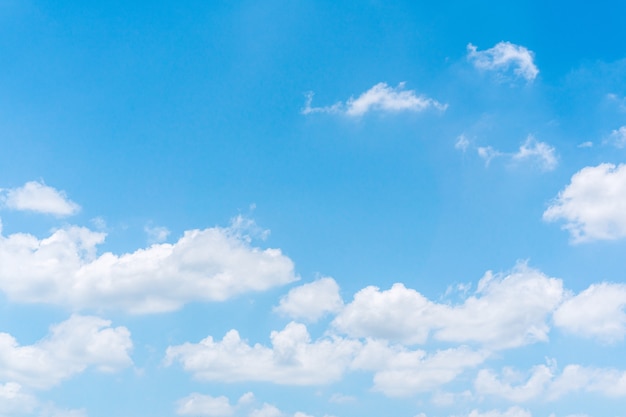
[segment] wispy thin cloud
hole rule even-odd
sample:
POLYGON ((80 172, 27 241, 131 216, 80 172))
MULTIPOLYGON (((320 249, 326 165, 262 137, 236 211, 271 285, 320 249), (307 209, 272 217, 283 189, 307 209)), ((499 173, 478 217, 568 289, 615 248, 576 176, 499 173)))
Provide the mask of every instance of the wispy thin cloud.
POLYGON ((534 53, 525 47, 507 42, 500 42, 493 47, 487 50, 479 51, 475 45, 469 43, 467 47, 468 55, 468 59, 476 68, 484 70, 494 71, 502 73, 512 69, 514 74, 529 81, 533 81, 537 76, 539 71, 534 62, 534 53))

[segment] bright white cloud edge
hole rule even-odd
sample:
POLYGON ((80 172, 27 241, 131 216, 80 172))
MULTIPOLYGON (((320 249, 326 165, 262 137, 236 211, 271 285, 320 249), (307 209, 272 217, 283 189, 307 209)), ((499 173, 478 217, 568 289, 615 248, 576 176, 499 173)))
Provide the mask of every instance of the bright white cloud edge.
POLYGON ((38 212, 44 214, 50 214, 61 217, 69 216, 77 213, 80 209, 79 205, 68 199, 64 191, 60 191, 41 182, 33 181, 25 183, 22 187, 0 190, 0 199, 6 207, 13 210, 38 212))

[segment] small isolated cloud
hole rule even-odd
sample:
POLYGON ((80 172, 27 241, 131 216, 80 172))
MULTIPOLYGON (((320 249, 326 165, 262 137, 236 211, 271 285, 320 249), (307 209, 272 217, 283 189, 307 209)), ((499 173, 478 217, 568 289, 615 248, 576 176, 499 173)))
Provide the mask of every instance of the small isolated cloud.
POLYGON ((61 217, 69 216, 75 214, 80 210, 80 206, 67 198, 65 192, 57 190, 54 188, 46 185, 42 182, 32 181, 27 183, 23 186, 18 188, 0 190, 0 201, 3 201, 5 206, 10 209, 22 211, 31 211, 46 214, 50 214, 61 217))
POLYGON ((470 144, 470 143, 469 139, 464 135, 466 134, 462 134, 457 137, 457 141, 455 143, 455 149, 460 150, 464 153, 468 148, 470 144))
POLYGON ((605 163, 594 167, 586 167, 573 175, 570 184, 565 187, 552 202, 543 214, 543 220, 550 222, 561 221, 565 222, 563 229, 568 230, 573 243, 589 242, 595 240, 613 240, 626 237, 626 164, 617 165, 605 163))
POLYGON ((526 162, 535 163, 542 171, 552 171, 557 167, 558 163, 555 148, 544 142, 537 141, 532 135, 529 135, 526 140, 517 151, 508 153, 497 150, 490 146, 482 147, 477 147, 477 152, 480 157, 485 160, 485 165, 488 166, 493 159, 500 157, 505 157, 514 162, 519 163, 526 162))
POLYGON ((468 59, 477 69, 493 71, 503 74, 511 69, 516 76, 521 77, 529 81, 533 81, 540 72, 534 63, 534 53, 523 46, 516 45, 509 42, 500 42, 491 48, 483 51, 478 51, 476 46, 470 43, 467 47, 468 55, 468 59))
POLYGON ((188 396, 179 400, 176 411, 177 415, 211 417, 225 417, 233 415, 236 409, 235 405, 231 405, 229 400, 226 396, 213 397, 209 395, 204 395, 197 393, 193 393, 188 396))
POLYGON ((626 284, 599 283, 601 284, 593 284, 587 289, 565 301, 554 313, 553 318, 554 324, 570 333, 589 338, 597 338, 603 341, 612 342, 623 340, 626 333, 626 315, 624 311, 626 304, 626 284))
POLYGON ((621 126, 621 127, 612 131, 607 141, 610 144, 616 147, 621 149, 626 147, 626 126, 621 126))
POLYGON ((190 343, 168 347, 166 355, 166 363, 180 362, 186 371, 190 372, 199 380, 232 382, 241 381, 264 381, 278 384, 311 385, 325 384, 339 380, 345 372, 361 345, 358 341, 337 338, 325 338, 312 342, 306 327, 302 324, 291 322, 281 331, 273 331, 270 336, 272 347, 266 347, 259 344, 250 345, 242 339, 236 330, 229 331, 221 341, 216 341, 210 336, 196 344, 190 343))
POLYGON ((581 143, 576 147, 581 148, 592 148, 594 144, 590 141, 586 141, 586 142, 581 143))
POLYGON ((447 104, 443 104, 434 99, 419 95, 413 90, 404 90, 405 83, 401 83, 395 88, 383 82, 377 84, 356 98, 352 97, 345 102, 338 102, 331 106, 319 107, 312 107, 313 93, 309 93, 302 114, 322 113, 341 114, 352 117, 359 117, 364 115, 369 112, 377 112, 394 113, 407 111, 412 112, 420 112, 430 108, 434 108, 438 110, 443 111, 447 108, 447 104))
POLYGON ((148 243, 161 243, 165 241, 170 234, 170 231, 166 227, 160 226, 154 226, 148 225, 143 228, 148 237, 148 243))
POLYGON ((128 329, 124 327, 111 328, 109 321, 96 317, 74 315, 64 322, 51 326, 49 335, 32 345, 20 346, 16 339, 7 333, 0 333, 0 379, 12 381, 24 386, 41 389, 50 388, 91 366, 105 372, 111 372, 133 365, 129 355, 133 346, 128 329))
POLYGON ((325 277, 310 283, 291 289, 288 294, 281 299, 279 305, 274 310, 293 319, 303 319, 311 322, 315 322, 327 313, 335 313, 341 310, 343 302, 339 293, 339 286, 333 278, 325 277))
POLYGON ((106 234, 75 226, 69 226, 55 231, 48 237, 41 239, 28 234, 0 235, 0 289, 11 301, 54 304, 79 309, 119 309, 137 314, 157 313, 176 310, 186 303, 194 301, 222 301, 246 292, 263 290, 296 281, 293 262, 278 249, 262 249, 251 246, 250 238, 237 221, 233 226, 225 228, 217 227, 200 230, 189 230, 175 243, 154 244, 146 248, 119 255, 108 252, 98 256, 97 247, 105 241, 106 234))
POLYGON ((514 161, 523 161, 532 160, 536 161, 543 170, 548 171, 554 170, 558 164, 554 148, 544 142, 539 142, 530 134, 527 139, 520 147, 518 151, 511 156, 514 161))
POLYGON ((340 404, 352 403, 357 401, 356 397, 342 394, 340 393, 333 393, 329 399, 329 402, 333 403, 340 404))

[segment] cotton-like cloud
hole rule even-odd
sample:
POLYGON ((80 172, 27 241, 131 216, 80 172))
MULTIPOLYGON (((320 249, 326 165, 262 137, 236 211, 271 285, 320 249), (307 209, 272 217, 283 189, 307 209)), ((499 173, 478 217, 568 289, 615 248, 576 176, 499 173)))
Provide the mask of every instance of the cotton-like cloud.
POLYGON ((536 398, 544 394, 547 386, 551 383, 554 376, 551 368, 545 365, 537 365, 530 372, 530 377, 524 382, 515 386, 513 382, 517 382, 523 377, 519 373, 510 368, 504 368, 502 379, 491 370, 480 370, 475 380, 474 385, 476 392, 481 395, 491 395, 501 397, 513 402, 518 403, 528 401, 536 398))
POLYGON ((173 311, 190 301, 222 301, 246 292, 264 290, 296 280, 293 262, 278 249, 261 249, 250 245, 249 238, 235 225, 225 228, 218 227, 188 231, 174 244, 157 244, 118 256, 109 252, 97 256, 97 247, 105 241, 105 233, 92 231, 83 227, 71 226, 54 231, 49 237, 43 239, 27 234, 0 235, 0 289, 10 300, 31 303, 48 303, 79 309, 119 309, 133 313, 151 313, 173 311))
POLYGON ((353 301, 346 306, 333 322, 334 328, 351 336, 380 338, 408 344, 425 343, 430 335, 436 340, 461 343, 474 342, 493 348, 511 348, 539 341, 546 341, 549 329, 546 319, 561 301, 563 294, 562 280, 548 277, 539 271, 519 263, 510 274, 493 275, 490 271, 480 280, 476 293, 458 305, 441 304, 429 300, 418 292, 407 288, 402 284, 394 284, 390 290, 382 291, 375 287, 368 287, 355 294, 353 301))
POLYGON ((28 415, 32 415, 34 409, 37 407, 38 403, 37 399, 31 395, 24 392, 21 385, 15 382, 9 382, 4 384, 0 384, 0 416, 28 415))
POLYGON ((10 209, 24 211, 31 211, 46 214, 52 214, 60 217, 69 216, 75 214, 80 210, 80 206, 67 198, 65 192, 56 190, 55 188, 48 186, 41 182, 32 181, 27 183, 23 186, 18 188, 0 190, 0 201, 3 201, 5 206, 10 209))
POLYGON ((612 240, 626 237, 626 164, 617 165, 605 163, 594 167, 586 167, 573 175, 570 183, 559 194, 543 214, 543 219, 548 222, 563 220, 565 224, 563 228, 569 231, 573 242, 577 243, 598 240, 612 240))
POLYGON ((478 147, 477 152, 480 157, 485 160, 487 167, 494 158, 505 157, 511 161, 519 163, 524 162, 529 162, 534 163, 544 171, 552 171, 557 167, 558 163, 555 148, 544 142, 538 141, 530 134, 525 141, 516 152, 504 152, 494 149, 492 146, 478 147))
POLYGON ((483 51, 478 51, 476 46, 470 43, 467 47, 468 55, 468 60, 478 69, 494 71, 502 73, 512 68, 515 75, 523 78, 529 81, 533 81, 540 72, 534 63, 534 53, 523 46, 516 45, 509 42, 500 42, 491 48, 483 51))
POLYGON ((32 345, 22 346, 8 333, 0 333, 0 379, 15 382, 25 386, 42 389, 49 388, 74 375, 82 372, 88 367, 93 367, 101 371, 108 372, 119 370, 132 364, 129 354, 133 346, 128 329, 121 327, 112 328, 109 321, 96 317, 75 315, 64 322, 51 326, 49 335, 32 345))
POLYGON ((528 377, 510 368, 505 368, 500 376, 489 370, 481 370, 478 374, 474 384, 477 393, 481 395, 490 395, 500 397, 515 402, 526 402, 540 398, 551 401, 555 401, 570 393, 583 392, 596 393, 608 397, 626 397, 626 371, 607 368, 588 367, 575 364, 567 365, 560 374, 556 373, 554 363, 553 366, 539 365, 534 367, 527 373, 528 377))
POLYGON ((406 111, 415 112, 420 112, 430 108, 434 108, 441 111, 447 109, 447 104, 443 104, 434 99, 419 95, 413 90, 404 90, 405 83, 401 83, 395 88, 382 82, 375 85, 355 99, 351 97, 345 103, 339 102, 331 106, 319 107, 311 107, 313 94, 309 92, 305 107, 302 111, 302 114, 322 113, 341 114, 352 117, 359 117, 364 115, 369 112, 379 112, 394 113, 406 111))
POLYGON ((598 338, 604 341, 611 342, 622 340, 626 334, 626 315, 624 311, 626 304, 626 284, 601 283, 592 285, 588 288, 575 296, 567 300, 555 311, 553 318, 555 325, 571 333, 590 338, 598 338))
POLYGON ((325 277, 310 283, 291 289, 288 294, 281 299, 279 305, 274 309, 278 312, 295 319, 304 319, 310 322, 316 321, 324 315, 328 313, 336 313, 343 307, 343 301, 339 293, 339 287, 335 280, 329 277, 325 277))
POLYGON ((477 366, 487 358, 487 353, 474 351, 466 347, 462 347, 438 351, 430 355, 422 350, 409 350, 399 345, 391 346, 387 342, 379 340, 368 340, 352 364, 353 369, 374 371, 374 389, 381 392, 390 397, 402 397, 432 390, 452 381, 465 370, 477 366))
MULTIPOLYGON (((205 395, 197 393, 193 393, 188 396, 179 400, 176 412, 179 415, 215 417, 225 417, 233 415, 237 409, 237 405, 232 405, 227 397, 223 396, 215 397, 209 395, 205 395)), ((248 393, 240 398, 239 403, 246 403, 252 393, 248 393)))
POLYGON ((267 347, 257 344, 252 346, 242 339, 236 330, 229 331, 221 341, 216 341, 210 336, 196 344, 192 343, 169 347, 166 354, 166 363, 180 362, 186 371, 190 372, 199 380, 232 382, 241 381, 264 381, 278 384, 311 385, 325 384, 339 380, 346 370, 361 346, 360 342, 336 337, 323 339, 312 342, 305 325, 292 322, 281 331, 273 331, 270 336, 272 347, 267 347))

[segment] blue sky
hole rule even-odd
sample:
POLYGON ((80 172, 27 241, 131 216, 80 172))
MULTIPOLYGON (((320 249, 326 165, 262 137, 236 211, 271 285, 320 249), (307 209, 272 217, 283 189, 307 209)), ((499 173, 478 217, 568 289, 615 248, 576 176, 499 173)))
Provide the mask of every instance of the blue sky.
POLYGON ((0 0, 0 416, 58 417, 204 417, 532 417, 623 417, 626 406, 626 282, 626 27, 622 22, 626 6, 616 1, 496 4, 485 1, 448 1, 430 5, 407 2, 216 1, 212 2, 85 2, 0 0))

